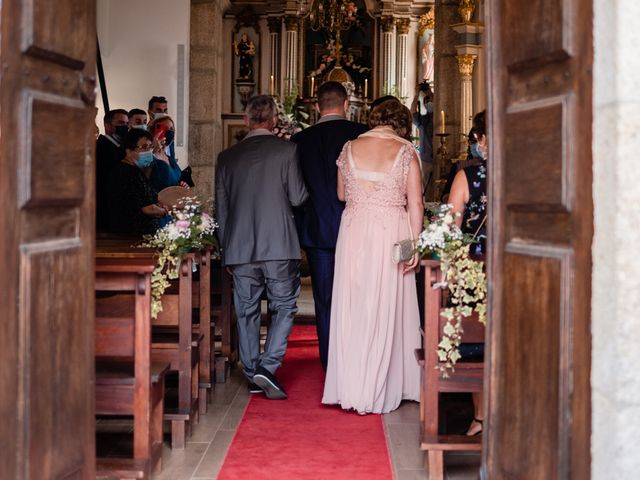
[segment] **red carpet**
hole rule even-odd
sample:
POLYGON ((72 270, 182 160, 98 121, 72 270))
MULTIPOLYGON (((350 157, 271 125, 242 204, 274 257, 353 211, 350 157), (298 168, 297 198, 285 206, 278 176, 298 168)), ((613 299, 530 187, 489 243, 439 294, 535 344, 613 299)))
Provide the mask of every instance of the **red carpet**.
POLYGON ((358 416, 355 412, 345 412, 340 407, 325 406, 320 403, 323 387, 323 373, 318 357, 316 333, 314 326, 295 326, 289 340, 289 346, 283 366, 277 372, 278 378, 290 397, 285 401, 269 400, 262 395, 253 395, 229 450, 218 479, 223 480, 389 480, 393 478, 381 415, 358 416))

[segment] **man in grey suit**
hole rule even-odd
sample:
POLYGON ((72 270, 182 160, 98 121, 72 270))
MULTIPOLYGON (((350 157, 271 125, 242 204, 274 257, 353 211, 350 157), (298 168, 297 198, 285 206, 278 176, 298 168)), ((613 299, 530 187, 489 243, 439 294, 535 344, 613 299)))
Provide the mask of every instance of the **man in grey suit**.
POLYGON ((219 154, 216 170, 216 207, 223 262, 231 270, 234 281, 234 300, 237 318, 240 357, 252 393, 263 391, 269 398, 284 399, 287 395, 274 374, 282 363, 297 307, 296 302, 300 292, 300 276, 299 271, 300 247, 291 207, 301 205, 308 197, 300 169, 296 144, 276 138, 271 132, 276 120, 276 108, 272 97, 262 95, 251 98, 246 106, 245 121, 251 132, 239 143, 219 154), (260 299, 265 286, 270 308, 274 311, 266 342, 264 353, 260 354, 259 334, 261 314, 260 299))

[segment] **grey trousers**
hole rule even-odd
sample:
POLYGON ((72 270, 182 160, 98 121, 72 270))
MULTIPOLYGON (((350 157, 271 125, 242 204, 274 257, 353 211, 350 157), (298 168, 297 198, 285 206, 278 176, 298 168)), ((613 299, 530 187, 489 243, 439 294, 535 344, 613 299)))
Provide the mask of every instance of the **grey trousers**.
POLYGON ((236 265, 230 266, 234 282, 234 301, 237 319, 240 359, 244 367, 244 375, 251 380, 256 370, 260 365, 273 374, 280 367, 286 350, 289 335, 292 328, 294 316, 297 311, 296 301, 300 293, 299 260, 278 260, 236 265), (260 301, 265 285, 270 309, 274 312, 268 331, 264 352, 260 355, 260 324, 261 320, 260 301))

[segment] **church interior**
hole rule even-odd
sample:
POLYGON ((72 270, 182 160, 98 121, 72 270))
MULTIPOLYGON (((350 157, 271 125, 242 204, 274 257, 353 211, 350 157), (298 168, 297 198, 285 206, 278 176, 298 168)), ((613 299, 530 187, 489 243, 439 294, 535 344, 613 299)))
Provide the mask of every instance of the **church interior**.
MULTIPOLYGON (((581 479, 638 478, 640 457, 633 452, 640 408, 640 259, 633 254, 640 238, 640 170, 634 167, 640 58, 631 49, 640 38, 632 20, 640 15, 640 6, 628 0, 5 0, 0 2, 0 479, 581 479), (488 147, 486 202, 487 253, 480 259, 485 296, 475 299, 458 327, 462 343, 482 345, 482 356, 444 367, 443 344, 452 300, 437 289, 446 284, 450 264, 431 251, 422 257, 417 279, 420 348, 413 353, 420 370, 420 401, 403 401, 394 412, 361 416, 321 404, 324 375, 318 356, 314 292, 308 260, 302 251, 296 316, 280 378, 290 397, 282 402, 249 391, 241 366, 232 274, 221 262, 217 239, 181 250, 170 239, 162 246, 124 222, 113 228, 112 194, 119 186, 99 165, 102 157, 124 152, 124 136, 140 127, 171 168, 162 199, 197 198, 202 204, 192 208, 205 233, 213 233, 219 154, 241 143, 250 131, 245 111, 253 96, 270 96, 278 109, 272 133, 283 140, 319 124, 318 89, 331 80, 346 88, 348 120, 367 126, 379 98, 395 98, 411 112, 411 134, 422 175, 422 203, 428 208, 446 203, 456 172, 474 163, 473 116, 486 110, 488 147), (470 313, 481 300, 486 309, 486 324, 470 313)), ((275 314, 263 293, 261 305, 260 343, 263 349, 275 314)))

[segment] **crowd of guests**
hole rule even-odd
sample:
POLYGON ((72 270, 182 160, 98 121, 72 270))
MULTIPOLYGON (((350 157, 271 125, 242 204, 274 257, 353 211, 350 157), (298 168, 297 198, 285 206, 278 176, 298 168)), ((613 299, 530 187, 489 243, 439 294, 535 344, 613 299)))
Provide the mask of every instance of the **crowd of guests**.
MULTIPOLYGON (((251 393, 264 393, 270 399, 285 399, 287 394, 275 375, 284 357, 300 291, 300 247, 306 251, 311 274, 321 363, 326 373, 322 402, 362 414, 390 412, 404 399, 419 401, 420 372, 412 352, 421 345, 420 324, 415 277, 418 256, 396 265, 392 259, 392 245, 399 240, 418 237, 423 225, 422 171, 419 153, 411 142, 412 123, 419 119, 395 97, 383 97, 373 102, 368 126, 347 121, 348 95, 341 83, 325 82, 317 92, 317 106, 321 119, 313 126, 293 136, 289 142, 274 137, 272 130, 276 122, 275 104, 270 96, 257 96, 248 101, 245 120, 250 131, 243 141, 219 154, 216 172, 216 206, 223 260, 233 277, 241 362, 251 393), (260 298, 265 289, 273 314, 264 350, 260 351, 260 298)), ((464 232, 482 229, 486 212, 486 133, 483 114, 475 117, 473 138, 483 159, 478 166, 469 166, 456 173, 449 197, 460 216, 458 222, 464 232)), ((478 403, 475 422, 468 434, 481 432, 481 407, 478 403)))
POLYGON ((175 156, 175 124, 168 112, 168 103, 166 97, 154 96, 148 101, 148 111, 136 108, 130 110, 118 109, 110 110, 104 116, 104 134, 99 135, 96 142, 96 227, 98 232, 128 235, 137 235, 153 233, 168 220, 168 206, 158 202, 158 193, 168 187, 177 186, 188 188, 193 186, 190 168, 181 169, 175 156))

